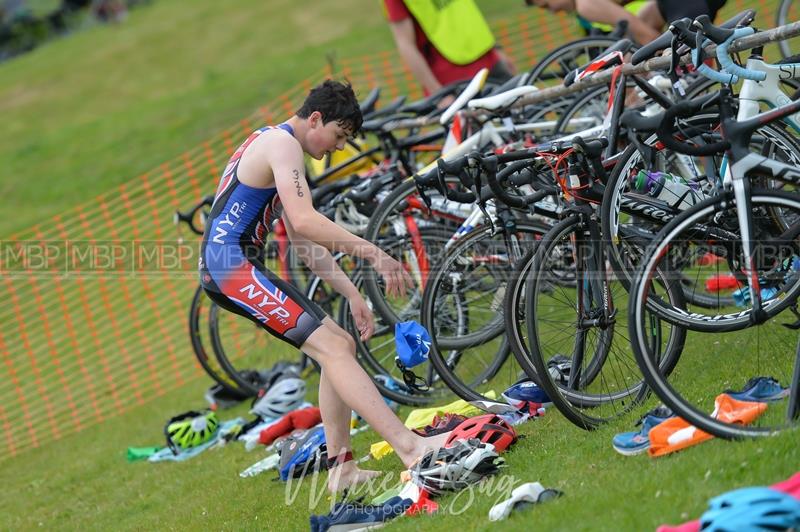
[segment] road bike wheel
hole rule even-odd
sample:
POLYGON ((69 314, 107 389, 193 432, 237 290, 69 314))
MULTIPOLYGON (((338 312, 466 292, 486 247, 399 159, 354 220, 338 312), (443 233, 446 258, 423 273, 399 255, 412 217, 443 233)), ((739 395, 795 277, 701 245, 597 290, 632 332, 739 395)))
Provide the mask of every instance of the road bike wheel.
POLYGON ((210 377, 227 391, 236 396, 247 397, 249 393, 241 389, 233 379, 224 370, 215 357, 209 357, 205 347, 212 342, 201 325, 208 321, 209 308, 217 305, 206 296, 202 286, 198 286, 194 293, 190 307, 188 323, 190 340, 196 359, 210 377))
MULTIPOLYGON (((650 155, 643 153, 638 146, 631 145, 623 152, 609 178, 601 206, 602 232, 610 262, 620 280, 628 286, 641 254, 664 224, 681 212, 667 202, 657 200, 635 189, 633 184, 640 173, 658 171, 680 176, 696 184, 697 194, 691 199, 696 200, 716 193, 714 183, 706 176, 716 174, 722 163, 722 157, 698 159, 655 147, 656 139, 653 135, 644 142, 643 146, 652 146, 650 155)), ((800 166, 800 145, 794 137, 779 127, 767 123, 754 135, 751 149, 770 158, 800 166)), ((729 294, 707 291, 694 285, 689 278, 683 281, 686 302, 690 307, 713 308, 725 304, 733 304, 733 299, 729 294)), ((684 122, 684 129, 710 130, 716 127, 719 118, 715 115, 701 115, 684 122)), ((698 247, 696 261, 716 260, 698 247)), ((776 182, 769 185, 773 188, 779 188, 783 186, 776 182)))
POLYGON ((507 286, 511 281, 516 257, 534 247, 546 229, 544 225, 527 222, 518 222, 514 235, 518 249, 510 250, 504 233, 490 227, 477 228, 457 242, 435 268, 425 289, 421 314, 422 324, 431 332, 432 340, 430 359, 439 375, 455 393, 465 400, 496 399, 499 393, 518 380, 523 370, 511 359, 502 309, 507 286))
MULTIPOLYGON (((540 242, 525 280, 525 315, 528 338, 529 356, 518 357, 519 363, 541 386, 556 406, 571 422, 584 429, 591 429, 625 414, 638 405, 648 394, 634 358, 625 328, 627 293, 622 283, 612 277, 605 265, 601 243, 591 241, 587 226, 575 215, 557 224, 540 242)), ((651 318, 650 340, 657 349, 661 365, 667 373, 679 356, 685 334, 681 329, 651 318)), ((680 290, 670 290, 668 300, 679 306, 682 298, 680 290)))
MULTIPOLYGON (((375 331, 372 337, 366 341, 361 340, 347 305, 340 305, 337 314, 337 322, 355 339, 357 360, 371 378, 383 397, 401 404, 411 406, 423 406, 446 398, 453 393, 439 378, 429 361, 414 367, 413 372, 418 376, 424 378, 428 386, 428 390, 417 390, 406 385, 401 372, 395 362, 397 354, 395 339, 395 327, 386 323, 379 315, 375 315, 375 331)), ((363 285, 360 273, 353 276, 354 283, 361 289, 363 285)))
MULTIPOLYGON (((534 85, 540 89, 561 85, 566 75, 577 68, 585 66, 593 59, 597 57, 605 50, 617 42, 616 38, 601 36, 597 36, 579 39, 556 48, 544 56, 527 74, 521 84, 534 85)), ((575 101, 579 98, 581 93, 554 98, 548 101, 548 113, 537 113, 537 119, 558 120, 575 101)))
POLYGON ((587 64, 606 49, 615 44, 618 40, 611 37, 598 36, 579 39, 560 46, 545 55, 527 74, 524 83, 528 85, 535 85, 541 88, 558 85, 562 83, 567 74, 574 70, 587 64))
MULTIPOLYGON (((315 277, 309 282, 307 296, 316 303, 346 331, 353 337, 356 345, 356 356, 359 363, 371 378, 383 397, 401 404, 413 406, 425 405, 449 394, 449 391, 442 391, 438 378, 434 375, 428 375, 427 367, 423 366, 414 370, 426 375, 433 386, 431 390, 424 392, 413 390, 404 384, 402 375, 395 363, 396 352, 394 337, 394 326, 387 326, 378 313, 374 315, 375 323, 375 333, 368 341, 362 341, 344 299, 328 287, 319 277, 315 277)), ((363 276, 352 258, 343 254, 337 254, 336 260, 358 288, 363 292, 363 276)), ((307 361, 318 369, 318 364, 307 356, 307 361)), ((367 304, 371 306, 371 301, 367 298, 367 304)))
MULTIPOLYGON (((719 303, 705 308, 697 306, 674 307, 658 297, 652 296, 647 300, 648 308, 669 322, 693 330, 704 332, 725 332, 749 328, 753 324, 751 320, 752 309, 746 285, 741 239, 737 216, 737 205, 732 192, 725 192, 699 203, 675 218, 660 231, 646 250, 634 277, 638 299, 647 290, 639 285, 648 282, 641 277, 657 269, 670 272, 669 283, 672 287, 684 284, 688 278, 695 290, 718 290, 725 295, 734 297, 734 304, 729 304, 730 297, 719 303), (712 258, 700 261, 694 259, 701 255, 712 258)), ((772 318, 785 309, 794 305, 800 290, 800 275, 793 273, 792 253, 800 230, 800 212, 797 194, 786 192, 753 189, 752 194, 752 223, 755 266, 763 288, 769 295, 763 307, 765 317, 772 318)))
MULTIPOLYGON (((579 133, 585 130, 602 125, 607 113, 610 90, 608 86, 603 85, 588 89, 580 95, 560 114, 553 133, 553 137, 559 137, 574 133, 579 133)), ((628 86, 634 86, 630 82, 628 86)))
MULTIPOLYGON (((529 353, 525 312, 525 302, 524 295, 525 281, 530 269, 536 249, 535 247, 528 250, 517 263, 507 286, 503 312, 509 347, 517 362, 521 356, 529 360, 529 353)), ((538 384, 539 380, 533 368, 533 363, 529 361, 526 365, 528 377, 538 384)))
MULTIPOLYGON (((797 225, 800 220, 800 199, 796 195, 770 191, 752 191, 752 208, 756 233, 756 254, 759 273, 766 281, 762 296, 768 287, 777 289, 773 299, 766 302, 769 318, 758 324, 749 323, 749 303, 742 307, 720 308, 718 313, 701 317, 722 322, 714 329, 690 330, 680 360, 672 373, 666 376, 655 364, 645 337, 648 325, 642 322, 643 309, 660 299, 664 285, 650 282, 652 272, 659 268, 669 268, 674 261, 674 253, 694 241, 705 238, 712 221, 717 228, 724 225, 737 205, 728 194, 698 206, 672 221, 658 236, 658 245, 651 246, 637 270, 628 308, 632 347, 648 384, 666 405, 693 426, 717 437, 736 438, 769 435, 778 430, 798 426, 797 407, 800 365, 797 355, 798 332, 783 325, 798 325, 797 298, 800 293, 800 273, 795 265, 783 266, 786 261, 794 262, 800 254, 800 237, 797 225), (733 415, 723 406, 717 418, 712 414, 717 397, 727 389, 741 390, 748 380, 759 376, 772 377, 784 386, 792 386, 794 397, 780 398, 780 394, 771 394, 775 400, 760 417, 746 424, 747 416, 733 415), (784 216, 783 222, 793 220, 783 238, 770 236, 778 233, 774 218, 768 214, 778 209, 784 216), (792 312, 778 313, 781 308, 790 308, 792 312)), ((693 324, 702 316, 682 317, 679 321, 693 324)), ((716 235, 715 240, 722 246, 722 240, 716 235)), ((697 267, 697 275, 702 275, 702 269, 697 267)))
MULTIPOLYGON (((453 235, 461 222, 471 210, 472 206, 446 201, 436 190, 426 193, 432 201, 433 210, 429 211, 417 191, 413 181, 407 181, 397 186, 378 206, 372 216, 364 235, 365 239, 375 244, 405 265, 417 287, 409 290, 404 295, 388 297, 384 292, 383 280, 370 267, 364 271, 364 289, 373 305, 374 310, 388 325, 417 318, 422 295, 422 288, 431 265, 437 261, 441 252, 441 243, 426 243, 424 237, 417 241, 423 230, 429 230, 427 234, 439 241, 444 234, 453 235)), ((457 178, 450 178, 446 182, 454 187, 460 183, 457 178)))

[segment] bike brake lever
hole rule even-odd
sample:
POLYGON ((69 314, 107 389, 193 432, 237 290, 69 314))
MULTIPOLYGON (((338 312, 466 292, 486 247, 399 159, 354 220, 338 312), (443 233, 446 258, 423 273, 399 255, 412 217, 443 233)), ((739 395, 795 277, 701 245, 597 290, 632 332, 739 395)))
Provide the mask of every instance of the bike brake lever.
POLYGON ((425 192, 423 188, 419 184, 419 183, 415 181, 415 186, 419 195, 425 204, 430 214, 430 212, 432 207, 432 203, 430 199, 425 192))

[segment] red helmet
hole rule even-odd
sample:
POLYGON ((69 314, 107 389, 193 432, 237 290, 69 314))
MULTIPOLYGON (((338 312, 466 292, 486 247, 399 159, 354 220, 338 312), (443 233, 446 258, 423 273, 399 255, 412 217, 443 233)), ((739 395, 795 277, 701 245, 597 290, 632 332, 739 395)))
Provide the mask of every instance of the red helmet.
POLYGON ((486 414, 469 418, 460 423, 451 433, 445 443, 445 447, 449 447, 458 440, 466 440, 472 438, 479 439, 481 442, 493 444, 497 452, 502 452, 516 442, 517 438, 515 430, 505 420, 494 414, 486 414))

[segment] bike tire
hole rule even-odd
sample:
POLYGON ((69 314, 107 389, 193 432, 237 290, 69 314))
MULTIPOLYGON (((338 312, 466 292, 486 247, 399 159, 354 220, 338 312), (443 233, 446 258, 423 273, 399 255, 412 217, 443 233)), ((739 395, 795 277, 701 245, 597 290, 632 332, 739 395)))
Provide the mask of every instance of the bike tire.
MULTIPOLYGON (((682 242, 695 230, 690 224, 701 221, 715 209, 719 214, 734 207, 730 197, 721 196, 713 200, 716 204, 700 205, 676 218, 659 233, 657 245, 651 246, 636 273, 636 281, 631 290, 628 310, 631 341, 637 361, 649 386, 673 412, 697 428, 715 436, 728 439, 768 436, 780 430, 797 427, 800 422, 796 410, 800 372, 800 359, 796 356, 797 332, 784 329, 782 316, 774 312, 771 318, 746 328, 729 327, 723 335, 717 330, 689 331, 689 340, 677 366, 671 374, 665 374, 654 364, 647 343, 642 340, 646 327, 641 320, 643 311, 658 294, 653 294, 647 278, 667 257, 658 255, 660 248, 682 242), (716 417, 712 412, 713 404, 726 387, 735 388, 749 377, 770 376, 791 387, 793 396, 773 402, 761 416, 745 425, 741 419, 716 417)), ((786 214, 790 208, 794 219, 800 219, 800 198, 793 194, 766 190, 753 190, 751 199, 754 214, 780 205, 786 214)), ((798 274, 794 272, 786 283, 791 285, 784 295, 785 307, 796 309, 800 283, 796 278, 798 274)), ((796 235, 788 249, 780 251, 796 256, 800 249, 796 235)), ((797 317, 786 313, 791 322, 797 317)))
MULTIPOLYGON (((561 413, 577 426, 589 430, 625 415, 644 401, 648 392, 631 352, 626 329, 619 306, 627 301, 627 292, 621 283, 608 277, 608 272, 596 270, 589 264, 598 264, 605 269, 605 258, 591 256, 601 248, 586 239, 586 226, 577 215, 559 222, 542 240, 534 256, 525 284, 526 323, 528 334, 529 357, 518 358, 521 365, 538 378, 540 385, 561 413), (551 373, 551 363, 558 355, 569 360, 568 378, 551 373), (574 282, 566 282, 564 273, 557 270, 574 268, 574 282), (602 313, 608 310, 608 317, 603 322, 602 313), (564 262, 565 256, 573 258, 571 262, 564 262)), ((682 329, 659 322, 654 324, 653 337, 659 344, 662 366, 667 373, 680 355, 685 335, 682 329), (665 335, 662 325, 669 328, 665 335)), ((671 291, 669 301, 679 305, 682 297, 679 291, 671 291)))
MULTIPOLYGON (((479 227, 470 232, 453 246, 438 265, 425 288, 420 318, 422 323, 431 334, 432 342, 429 358, 440 377, 463 400, 497 400, 497 393, 517 381, 523 371, 518 366, 508 363, 510 351, 502 311, 505 289, 515 268, 513 261, 489 266, 488 261, 482 261, 481 256, 514 257, 497 231, 491 227, 479 227), (487 286, 486 280, 475 278, 476 284, 463 284, 460 288, 454 285, 454 275, 463 280, 477 271, 484 271, 492 278, 493 286, 487 286), (463 319, 453 327, 451 319, 445 324, 442 317, 460 313, 463 306, 469 314, 468 319, 463 319), (476 322, 485 324, 476 331, 463 331, 462 327, 471 328, 476 322), (441 332, 452 328, 456 337, 444 337, 441 332), (488 305, 487 309, 479 311, 479 303, 488 305), (465 359, 469 364, 470 368, 464 368, 465 359), (494 391, 493 397, 488 395, 489 389, 494 391), (476 315, 482 312, 484 319, 476 315)), ((541 224, 522 221, 516 223, 516 234, 528 236, 521 243, 524 251, 533 247, 547 228, 541 224)))

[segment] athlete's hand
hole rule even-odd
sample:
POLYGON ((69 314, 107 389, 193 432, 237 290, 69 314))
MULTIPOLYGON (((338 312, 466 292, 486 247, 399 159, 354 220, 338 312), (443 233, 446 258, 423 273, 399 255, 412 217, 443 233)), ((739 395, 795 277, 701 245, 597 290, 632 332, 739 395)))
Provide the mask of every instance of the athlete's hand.
POLYGON ((385 282, 385 293, 389 296, 400 296, 405 295, 407 289, 414 289, 415 285, 411 277, 405 270, 400 262, 383 252, 376 262, 372 264, 373 268, 382 276, 385 282))
POLYGON ((366 341, 371 338, 374 332, 374 320, 372 312, 364 299, 359 294, 348 299, 351 314, 362 341, 366 341))

